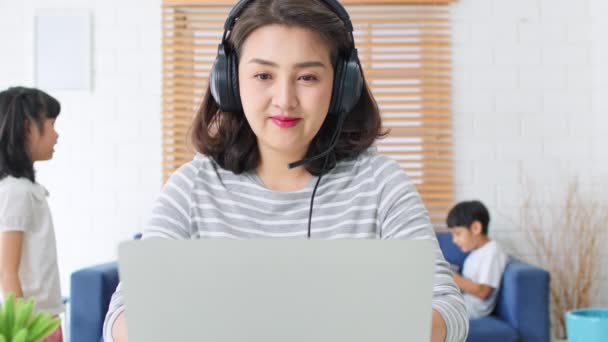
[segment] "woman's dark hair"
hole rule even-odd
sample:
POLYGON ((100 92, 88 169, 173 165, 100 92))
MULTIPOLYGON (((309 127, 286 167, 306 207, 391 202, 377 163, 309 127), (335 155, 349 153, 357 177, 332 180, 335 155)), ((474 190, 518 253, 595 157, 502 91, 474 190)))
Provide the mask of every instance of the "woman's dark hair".
POLYGON ((488 235, 488 227, 490 220, 489 211, 482 202, 475 200, 471 201, 466 201, 456 204, 450 211, 446 221, 448 228, 461 227, 471 228, 469 227, 477 220, 482 226, 482 231, 484 235, 488 235))
POLYGON ((35 183, 35 176, 32 159, 28 152, 26 131, 30 122, 35 123, 42 133, 44 125, 44 120, 48 118, 54 119, 60 114, 60 103, 54 98, 39 89, 20 87, 12 87, 0 93, 0 180, 8 176, 24 177, 35 183))
MULTIPOLYGON (((330 56, 334 66, 339 56, 343 55, 352 48, 352 42, 343 22, 326 4, 318 0, 254 0, 243 10, 228 38, 230 45, 239 57, 245 40, 255 30, 263 26, 275 24, 303 28, 317 32, 330 49, 330 56)), ((191 130, 191 141, 197 151, 209 156, 222 167, 237 174, 254 169, 258 166, 260 158, 256 136, 252 130, 243 113, 231 112, 222 112, 208 89, 207 89, 201 106, 193 122, 191 130)), ((347 115, 335 147, 330 157, 327 169, 333 168, 338 161, 355 156, 370 147, 376 139, 383 136, 381 119, 378 107, 365 81, 361 95, 353 110, 347 115)), ((318 155, 329 147, 330 141, 338 123, 337 115, 328 115, 317 134, 310 143, 306 158, 318 155)), ((323 169, 324 157, 306 165, 306 170, 315 175, 319 175, 323 169)))

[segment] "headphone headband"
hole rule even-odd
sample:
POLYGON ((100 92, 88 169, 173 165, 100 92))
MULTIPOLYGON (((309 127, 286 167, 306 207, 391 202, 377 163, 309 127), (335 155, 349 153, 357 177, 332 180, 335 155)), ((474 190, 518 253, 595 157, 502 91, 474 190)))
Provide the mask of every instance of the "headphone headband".
MULTIPOLYGON (((337 0, 322 0, 325 4, 329 6, 339 17, 344 23, 348 32, 352 34, 353 30, 353 26, 347 11, 337 0)), ((224 27, 224 31, 231 31, 238 17, 246 6, 251 2, 256 0, 240 0, 233 8, 230 12, 225 22, 224 27)))

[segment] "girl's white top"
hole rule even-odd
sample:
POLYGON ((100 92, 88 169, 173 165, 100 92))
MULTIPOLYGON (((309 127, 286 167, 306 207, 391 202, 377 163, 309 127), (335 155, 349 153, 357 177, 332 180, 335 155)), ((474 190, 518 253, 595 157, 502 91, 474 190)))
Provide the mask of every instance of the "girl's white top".
MULTIPOLYGON (((48 192, 44 187, 25 178, 17 178, 9 176, 0 181, 0 232, 17 231, 23 232, 22 252, 19 269, 19 277, 24 297, 27 298, 34 297, 36 301, 36 310, 42 310, 56 315, 64 312, 64 307, 61 292, 58 267, 55 234, 51 215, 47 201, 48 192)), ((0 292, 0 301, 4 300, 0 292)))

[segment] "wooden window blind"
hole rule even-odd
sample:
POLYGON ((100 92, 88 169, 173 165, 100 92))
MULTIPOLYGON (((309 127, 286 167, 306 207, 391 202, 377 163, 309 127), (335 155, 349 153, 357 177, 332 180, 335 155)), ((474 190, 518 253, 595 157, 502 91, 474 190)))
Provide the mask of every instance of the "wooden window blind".
MULTIPOLYGON (((355 39, 366 78, 379 105, 385 128, 390 129, 390 134, 377 144, 379 152, 395 159, 415 182, 436 227, 443 227, 446 214, 453 202, 452 123, 451 114, 451 61, 449 0, 440 1, 370 0, 343 0, 355 28, 355 39)), ((177 168, 192 159, 193 153, 187 146, 187 132, 207 86, 208 76, 216 54, 224 21, 234 1, 222 0, 163 0, 163 91, 162 96, 163 176, 164 180, 177 168)))

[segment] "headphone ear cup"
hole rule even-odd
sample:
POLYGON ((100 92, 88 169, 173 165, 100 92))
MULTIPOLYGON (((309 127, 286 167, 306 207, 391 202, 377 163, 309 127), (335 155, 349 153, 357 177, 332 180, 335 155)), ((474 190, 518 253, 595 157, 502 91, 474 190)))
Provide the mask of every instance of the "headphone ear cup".
POLYGON ((230 111, 233 112, 242 112, 242 106, 240 96, 238 74, 238 62, 235 54, 230 54, 229 59, 230 80, 230 84, 228 84, 228 87, 231 92, 230 111))
POLYGON ((238 87, 238 77, 236 57, 231 53, 227 54, 222 43, 218 49, 218 54, 214 63, 210 77, 209 86, 211 94, 223 112, 240 112, 242 109, 238 87))
POLYGON ((341 100, 342 109, 344 113, 348 113, 352 111, 358 102, 363 88, 363 78, 358 57, 357 51, 353 49, 346 63, 344 68, 343 93, 341 100))
POLYGON ((226 89, 227 81, 228 77, 226 72, 227 62, 225 52, 222 44, 218 48, 218 53, 213 66, 210 77, 209 86, 212 95, 214 99, 222 110, 227 96, 223 93, 223 89, 226 89))
POLYGON ((330 105, 328 114, 331 115, 336 115, 336 116, 340 114, 340 108, 341 98, 343 91, 343 76, 344 62, 341 58, 337 61, 335 69, 330 105))
POLYGON ((341 59, 339 60, 336 66, 330 109, 329 113, 333 115, 347 115, 356 105, 360 97, 363 86, 363 79, 356 50, 352 50, 347 60, 341 59))

